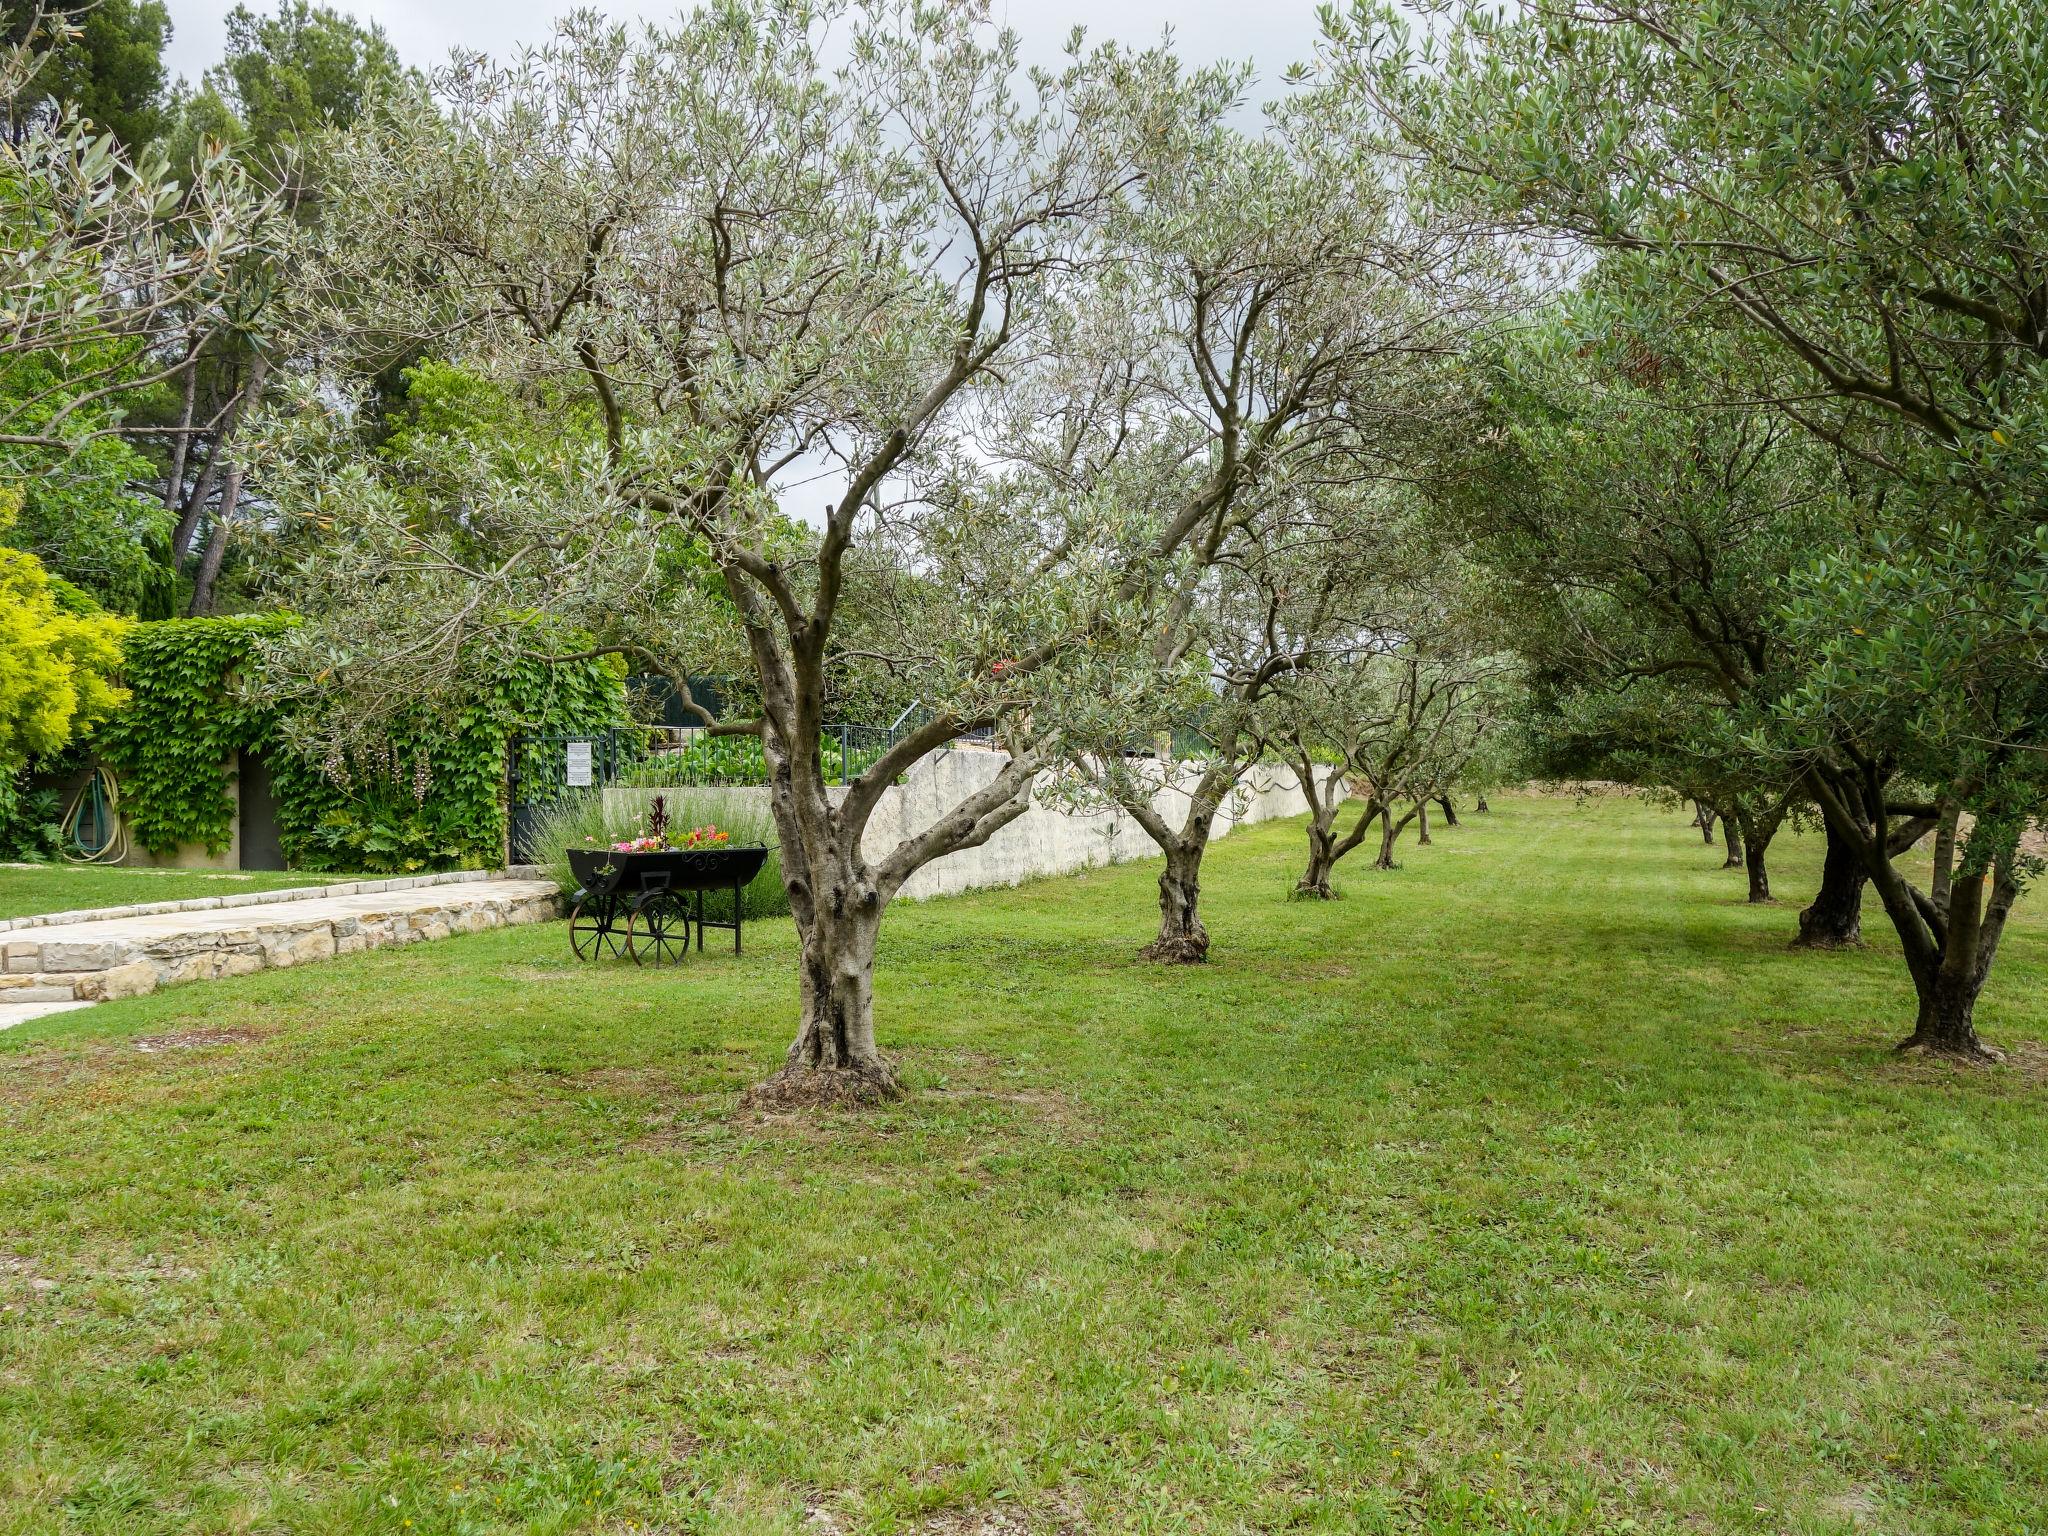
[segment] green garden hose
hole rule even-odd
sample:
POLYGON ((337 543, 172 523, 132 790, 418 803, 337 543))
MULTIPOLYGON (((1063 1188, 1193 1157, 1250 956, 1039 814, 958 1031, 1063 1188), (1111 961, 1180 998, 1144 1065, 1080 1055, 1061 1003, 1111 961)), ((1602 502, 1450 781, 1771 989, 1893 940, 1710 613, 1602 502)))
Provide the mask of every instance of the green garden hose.
POLYGON ((63 858, 74 863, 119 863, 126 853, 126 840, 118 809, 118 787, 112 774, 104 765, 96 766, 66 807, 61 823, 63 858))

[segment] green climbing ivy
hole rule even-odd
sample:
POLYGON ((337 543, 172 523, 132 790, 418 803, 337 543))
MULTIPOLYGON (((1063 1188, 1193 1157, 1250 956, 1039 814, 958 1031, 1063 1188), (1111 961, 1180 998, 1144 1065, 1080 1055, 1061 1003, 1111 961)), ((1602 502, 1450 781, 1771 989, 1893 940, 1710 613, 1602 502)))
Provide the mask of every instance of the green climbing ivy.
POLYGON ((624 664, 613 657, 561 664, 517 662, 452 718, 433 713, 396 721, 379 746, 311 760, 290 743, 308 734, 292 728, 307 724, 247 695, 239 685, 256 661, 258 645, 295 621, 288 615, 264 615, 144 623, 133 628, 124 650, 123 675, 133 697, 95 736, 95 745, 120 778, 122 811, 132 840, 156 853, 197 842, 216 852, 227 846, 236 808, 228 776, 232 753, 262 754, 269 765, 283 851, 291 868, 356 872, 404 872, 497 863, 504 833, 503 780, 507 736, 514 730, 571 733, 625 723, 624 664))
POLYGON ((162 854, 195 842, 216 853, 227 847, 237 807, 229 791, 230 756, 264 739, 270 728, 269 711, 245 698, 237 686, 258 642, 294 622, 286 615, 253 615, 143 623, 131 627, 123 641, 122 675, 132 697, 94 732, 94 744, 119 778, 122 814, 133 842, 162 854))
POLYGON ((518 662, 475 702, 450 719, 419 717, 399 720, 378 748, 341 754, 316 763, 284 750, 271 759, 283 851, 294 868, 408 872, 420 869, 490 865, 499 861, 504 833, 503 788, 508 734, 515 730, 546 732, 594 731, 625 723, 624 666, 616 657, 573 663, 518 662))

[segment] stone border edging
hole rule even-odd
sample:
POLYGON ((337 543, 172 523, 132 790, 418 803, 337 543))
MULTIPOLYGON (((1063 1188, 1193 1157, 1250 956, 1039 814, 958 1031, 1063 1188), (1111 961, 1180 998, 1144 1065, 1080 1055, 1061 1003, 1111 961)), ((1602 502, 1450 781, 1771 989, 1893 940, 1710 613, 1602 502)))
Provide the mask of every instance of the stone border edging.
POLYGON ((0 933, 85 922, 300 901, 361 894, 370 894, 484 880, 534 878, 533 866, 516 866, 508 869, 451 871, 422 875, 236 893, 231 895, 27 915, 0 920, 0 933))
POLYGON ((310 963, 339 955, 550 919, 561 913, 561 894, 553 880, 476 879, 456 882, 414 877, 396 882, 353 882, 387 889, 266 906, 256 904, 88 923, 54 924, 8 936, 0 972, 0 1029, 21 1021, 18 1008, 94 1002, 145 995, 161 987, 310 963))

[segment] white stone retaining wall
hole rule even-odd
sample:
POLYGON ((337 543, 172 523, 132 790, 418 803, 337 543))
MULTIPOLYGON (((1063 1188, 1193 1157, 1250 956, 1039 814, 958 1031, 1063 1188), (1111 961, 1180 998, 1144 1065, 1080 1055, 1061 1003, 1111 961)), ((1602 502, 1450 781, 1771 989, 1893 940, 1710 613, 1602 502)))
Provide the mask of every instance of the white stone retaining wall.
POLYGON ((304 905, 289 917, 267 910, 258 916, 224 908, 85 921, 49 925, 0 945, 0 1014, 8 1004, 103 1000, 146 994, 160 986, 287 967, 349 953, 559 917, 561 897, 551 881, 482 880, 445 892, 417 885, 394 891, 362 892, 304 905))
POLYGON ((74 924, 78 922, 235 908, 362 894, 378 894, 446 884, 519 877, 520 871, 467 870, 335 883, 327 885, 238 892, 226 895, 26 915, 0 920, 0 933, 32 928, 74 924))
MULTIPOLYGON (((929 863, 906 884, 903 894, 914 899, 1017 884, 1026 880, 1157 855, 1159 849, 1135 820, 1120 810, 1073 812, 1053 807, 1035 796, 1029 809, 979 848, 960 851, 929 863)), ((906 837, 916 835, 997 776, 1008 759, 1002 752, 958 747, 923 759, 896 785, 885 791, 866 830, 862 847, 870 859, 879 859, 906 837)), ((1306 814, 1308 807, 1296 775, 1287 768, 1259 763, 1239 780, 1239 791, 1218 812, 1212 836, 1224 837, 1236 826, 1306 814)), ((610 789, 603 791, 608 815, 637 819, 653 795, 730 797, 766 809, 766 787, 610 789)), ((1179 826, 1204 768, 1199 762, 1164 765, 1151 806, 1172 825, 1179 826)), ((835 787, 835 800, 846 792, 835 787)))

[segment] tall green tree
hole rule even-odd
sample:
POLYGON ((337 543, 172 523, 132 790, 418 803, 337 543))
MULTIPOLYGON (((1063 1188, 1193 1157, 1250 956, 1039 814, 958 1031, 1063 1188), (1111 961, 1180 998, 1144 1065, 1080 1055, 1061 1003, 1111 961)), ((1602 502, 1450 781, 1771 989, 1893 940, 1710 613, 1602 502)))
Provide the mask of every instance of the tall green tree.
MULTIPOLYGON (((196 163, 210 154, 228 153, 286 204, 303 227, 320 219, 327 136, 352 126, 379 92, 420 88, 417 77, 405 71, 381 29, 305 0, 282 0, 275 15, 261 15, 240 4, 228 14, 226 55, 181 104, 165 145, 174 163, 196 163)), ((152 419, 163 449, 163 503, 171 515, 168 558, 191 579, 188 613, 213 612, 232 540, 248 524, 248 467, 234 446, 279 380, 292 345, 279 312, 279 288, 289 280, 281 268, 249 287, 250 299, 236 324, 189 343, 176 378, 152 419)))
MULTIPOLYGON (((1858 512, 1832 452, 1767 407, 1727 407, 1728 382, 1711 349, 1686 353, 1622 328, 1593 282, 1573 312, 1556 311, 1503 348, 1484 366, 1491 427, 1435 486, 1440 507, 1491 573, 1488 598, 1536 671, 1531 736, 1548 773, 1620 780, 1710 806, 1731 828, 1731 859, 1748 867, 1752 900, 1769 900, 1768 847, 1791 802, 1805 803, 1792 753, 1751 749, 1744 736, 1770 721, 1775 704, 1803 675, 1783 617, 1787 577, 1854 524, 1858 512)), ((1854 939, 1863 878, 1839 870, 1801 919, 1800 942, 1826 946, 1854 939)))
POLYGON ((44 0, 0 0, 0 47, 20 47, 35 58, 34 88, 12 96, 5 105, 5 133, 18 146, 36 121, 51 121, 67 108, 115 138, 130 154, 144 149, 161 134, 171 118, 162 53, 172 34, 169 13, 161 0, 94 0, 90 5, 63 5, 44 0))
POLYGON ((419 85, 418 77, 405 69, 381 27, 307 0, 281 0, 275 15, 258 14, 245 5, 235 5, 226 18, 226 45, 222 61, 207 70, 198 89, 178 104, 177 121, 169 137, 174 156, 196 154, 207 139, 222 143, 272 177, 299 204, 318 197, 320 149, 323 135, 354 124, 379 92, 419 85))
MULTIPOLYGON (((242 308, 244 273, 273 258, 279 243, 278 202, 255 187, 232 157, 212 151, 174 175, 158 145, 134 151, 60 100, 49 108, 14 113, 19 132, 0 142, 0 265, 8 273, 0 311, 0 475, 26 493, 16 537, 111 607, 137 613, 161 612, 166 595, 156 555, 167 521, 133 489, 149 470, 132 445, 138 412, 178 369, 181 349, 234 325, 242 308)), ((0 47, 0 100, 48 103, 53 57, 27 41, 0 47)))

